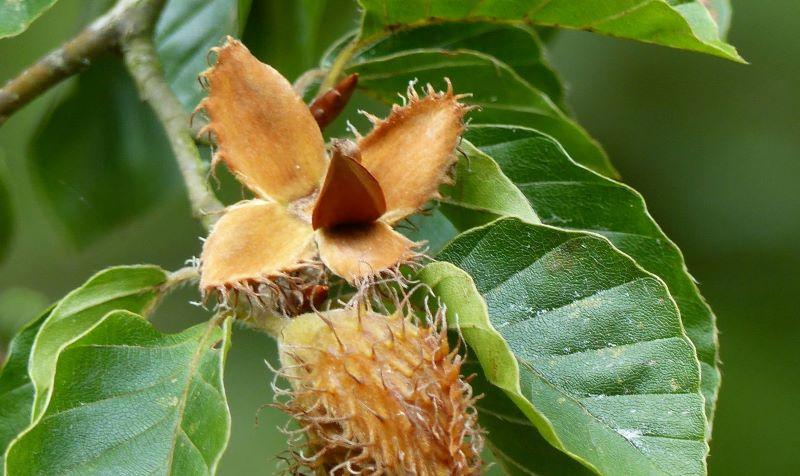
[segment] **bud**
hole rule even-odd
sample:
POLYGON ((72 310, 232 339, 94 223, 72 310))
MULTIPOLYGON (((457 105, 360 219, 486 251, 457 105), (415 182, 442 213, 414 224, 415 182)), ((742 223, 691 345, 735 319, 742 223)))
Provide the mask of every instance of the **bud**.
POLYGON ((479 474, 481 467, 482 433, 478 426, 471 386, 460 376, 461 356, 449 347, 442 310, 424 325, 418 325, 399 313, 384 315, 361 309, 349 308, 300 316, 292 320, 282 331, 279 344, 282 369, 277 373, 291 382, 291 389, 276 391, 287 400, 276 405, 296 419, 301 429, 296 432, 304 441, 303 448, 293 448, 295 457, 291 471, 298 473, 306 469, 322 474, 459 475, 479 474))

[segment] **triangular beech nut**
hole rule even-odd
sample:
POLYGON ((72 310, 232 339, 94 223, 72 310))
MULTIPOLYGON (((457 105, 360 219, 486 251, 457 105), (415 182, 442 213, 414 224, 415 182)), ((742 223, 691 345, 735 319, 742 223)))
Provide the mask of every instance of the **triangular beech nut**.
POLYGON ((330 228, 338 225, 370 223, 381 217, 386 212, 386 204, 382 190, 376 179, 360 163, 358 148, 354 142, 347 140, 335 141, 332 148, 332 156, 324 183, 317 199, 312 216, 313 229, 330 228))

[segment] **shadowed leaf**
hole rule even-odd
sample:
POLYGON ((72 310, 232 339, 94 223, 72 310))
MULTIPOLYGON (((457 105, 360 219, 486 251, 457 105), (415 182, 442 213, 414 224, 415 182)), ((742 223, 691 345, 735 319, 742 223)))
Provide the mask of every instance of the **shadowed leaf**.
POLYGON ((249 7, 236 0, 169 0, 166 5, 158 21, 154 38, 167 80, 183 106, 189 111, 193 110, 204 94, 197 79, 198 75, 207 68, 207 53, 211 47, 219 46, 226 35, 236 35, 241 32, 240 24, 246 17, 249 7))
POLYGON ((76 246, 84 247, 121 225, 146 212, 167 198, 179 182, 171 151, 161 128, 148 106, 142 103, 127 74, 117 60, 107 59, 98 62, 77 78, 75 86, 60 99, 32 139, 30 149, 31 168, 39 189, 76 246))
POLYGON ((443 78, 450 78, 456 92, 472 94, 464 101, 479 108, 469 113, 470 124, 489 123, 515 124, 535 128, 556 137, 578 161, 601 173, 611 176, 617 175, 601 147, 553 101, 561 101, 561 89, 557 78, 547 65, 539 42, 533 31, 516 27, 483 24, 471 25, 444 24, 414 29, 370 42, 356 44, 353 50, 345 48, 349 37, 342 40, 323 60, 322 65, 329 67, 336 61, 346 61, 343 73, 359 73, 359 89, 387 104, 397 102, 397 92, 404 90, 410 81, 417 80, 422 84, 430 83, 439 88, 443 87, 443 78), (503 48, 493 41, 481 41, 485 39, 519 42, 521 48, 503 48), (424 44, 417 39, 417 32, 430 42, 424 44), (547 94, 556 94, 555 100, 547 94))
MULTIPOLYGON (((8 445, 14 438, 30 424, 34 393, 33 385, 28 374, 28 363, 34 339, 42 324, 51 311, 47 311, 41 316, 21 329, 11 342, 9 346, 8 353, 0 374, 0 408, 4 408, 0 415, 0 450, 4 456, 8 445)), ((0 456, 0 466, 5 461, 0 456)))

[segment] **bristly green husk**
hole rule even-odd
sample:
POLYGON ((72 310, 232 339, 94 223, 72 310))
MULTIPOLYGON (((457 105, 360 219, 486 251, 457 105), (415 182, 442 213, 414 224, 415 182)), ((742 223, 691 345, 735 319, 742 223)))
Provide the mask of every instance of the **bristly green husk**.
POLYGON ((345 474, 355 473, 401 475, 478 475, 481 469, 482 432, 478 426, 471 386, 459 375, 462 359, 456 350, 451 351, 441 313, 419 326, 399 313, 384 315, 361 309, 350 308, 300 316, 284 328, 279 341, 282 369, 278 373, 291 382, 291 389, 277 392, 287 397, 278 406, 294 418, 301 428, 294 433, 302 447, 293 449, 293 463, 288 470, 292 473, 345 474))

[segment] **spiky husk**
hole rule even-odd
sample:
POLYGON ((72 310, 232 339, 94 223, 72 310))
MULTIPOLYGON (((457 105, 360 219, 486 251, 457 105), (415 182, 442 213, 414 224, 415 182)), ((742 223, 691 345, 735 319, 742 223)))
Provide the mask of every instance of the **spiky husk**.
POLYGON ((278 274, 240 281, 204 290, 201 303, 206 306, 214 300, 213 307, 219 311, 232 311, 239 321, 255 328, 264 328, 264 323, 277 316, 287 318, 310 312, 318 308, 327 297, 328 289, 328 277, 322 265, 314 262, 303 262, 292 271, 278 274))
POLYGON ((277 373, 291 382, 291 389, 276 392, 285 400, 277 404, 301 426, 296 438, 303 443, 294 449, 290 473, 344 474, 431 475, 471 475, 480 473, 483 438, 478 426, 471 386, 460 375, 462 360, 457 351, 450 349, 441 312, 419 326, 399 313, 384 315, 361 309, 348 308, 321 313, 303 315, 293 320, 282 332, 280 346, 282 369, 277 373))

